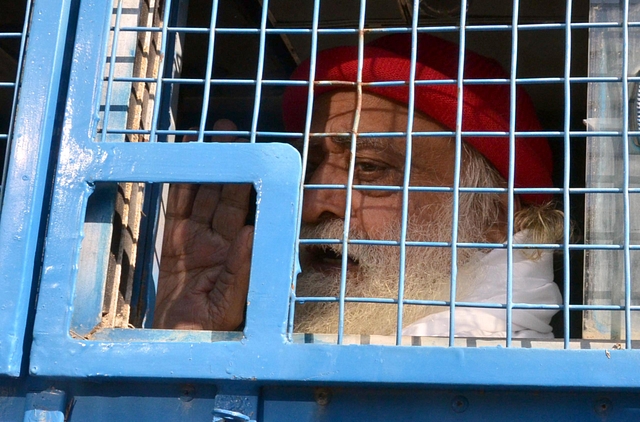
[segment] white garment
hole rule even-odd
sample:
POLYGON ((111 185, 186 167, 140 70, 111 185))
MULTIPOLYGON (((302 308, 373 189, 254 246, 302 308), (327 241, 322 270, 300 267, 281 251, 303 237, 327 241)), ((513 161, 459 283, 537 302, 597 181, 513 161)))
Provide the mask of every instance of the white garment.
MULTIPOLYGON (((542 249, 542 256, 535 261, 525 257, 526 249, 513 249, 512 303, 541 304, 561 304, 562 298, 558 287, 553 281, 553 266, 552 251, 542 249)), ((464 269, 459 270, 458 283, 471 282, 472 290, 469 295, 457 301, 506 304, 507 266, 507 249, 495 249, 474 263, 473 280, 464 280, 464 269)), ((506 309, 455 307, 455 337, 506 337, 506 309)), ((512 338, 553 338, 552 328, 549 324, 552 317, 557 311, 552 309, 542 310, 517 309, 512 311, 512 338)), ((403 329, 403 335, 416 336, 448 336, 450 314, 448 310, 429 315, 416 321, 403 329)), ((514 235, 514 244, 527 243, 528 238, 526 230, 514 235)))

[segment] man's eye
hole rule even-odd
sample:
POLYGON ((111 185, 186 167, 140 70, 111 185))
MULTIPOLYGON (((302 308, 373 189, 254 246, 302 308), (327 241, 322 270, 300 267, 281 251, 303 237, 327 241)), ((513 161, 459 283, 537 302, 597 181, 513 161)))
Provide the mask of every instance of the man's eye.
POLYGON ((370 173, 384 170, 384 166, 380 165, 376 163, 364 162, 357 162, 356 165, 356 171, 367 173, 370 173))
POLYGON ((359 183, 373 182, 377 182, 384 178, 387 168, 388 167, 380 163, 375 162, 363 161, 357 161, 355 165, 355 176, 359 183))

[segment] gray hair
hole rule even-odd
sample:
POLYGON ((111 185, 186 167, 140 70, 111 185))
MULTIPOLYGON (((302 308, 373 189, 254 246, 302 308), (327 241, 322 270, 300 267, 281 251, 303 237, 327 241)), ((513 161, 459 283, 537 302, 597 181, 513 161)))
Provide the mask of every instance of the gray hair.
MULTIPOLYGON (((529 240, 533 243, 562 243, 564 230, 564 213, 556 208, 556 204, 551 201, 541 205, 523 204, 522 208, 514 213, 514 232, 529 230, 529 240)), ((486 230, 506 223, 506 209, 503 194, 495 193, 466 192, 461 194, 460 201, 460 215, 476 218, 483 223, 482 227, 486 230)), ((461 186, 468 187, 506 187, 506 181, 488 161, 488 160, 468 144, 463 143, 463 170, 461 176, 461 186)), ((506 225, 503 236, 506 241, 506 225)))

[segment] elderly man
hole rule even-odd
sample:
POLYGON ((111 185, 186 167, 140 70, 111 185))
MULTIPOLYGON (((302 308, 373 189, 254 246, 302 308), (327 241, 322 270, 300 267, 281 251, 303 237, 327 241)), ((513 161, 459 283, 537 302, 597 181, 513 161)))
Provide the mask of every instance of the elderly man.
MULTIPOLYGON (((407 131, 409 90, 407 84, 365 85, 359 96, 353 86, 358 74, 357 48, 341 47, 321 52, 317 57, 316 79, 344 82, 316 86, 311 132, 323 135, 309 139, 306 183, 313 185, 347 185, 352 158, 354 191, 347 211, 345 189, 325 188, 306 189, 303 204, 301 238, 342 239, 346 212, 350 212, 349 239, 400 241, 404 194, 399 190, 384 188, 402 186, 407 171, 411 187, 453 187, 456 148, 453 137, 428 134, 449 132, 456 129, 457 89, 455 83, 419 84, 415 88, 414 133, 408 150, 405 136, 358 136, 354 158, 349 134, 400 132, 407 131), (406 151, 412 151, 408 169, 406 151)), ((236 330, 242 323, 248 285, 253 228, 245 225, 250 187, 235 185, 177 185, 171 187, 154 323, 157 328, 236 330)), ((346 296, 364 298, 397 298, 400 270, 399 246, 349 244, 346 296)), ((458 248, 457 301, 506 304, 507 250, 458 248)), ((470 192, 459 194, 458 242, 503 243, 507 239, 507 194, 470 192)), ((404 299, 449 301, 451 253, 449 248, 413 246, 406 249, 404 299)), ((461 187, 505 187, 509 169, 509 138, 489 135, 465 137, 462 152, 461 187)), ((451 242, 453 193, 423 189, 409 192, 407 207, 407 240, 451 242)), ((513 253, 513 302, 560 304, 561 296, 553 280, 551 253, 516 249, 513 253)), ((463 131, 506 132, 509 128, 509 85, 469 84, 464 87, 462 126, 463 131)), ((300 252, 302 269, 296 292, 298 297, 338 297, 342 251, 340 244, 304 246, 300 252)), ((514 239, 516 243, 558 242, 562 231, 562 215, 550 206, 548 194, 515 195, 514 239)), ((382 38, 366 46, 362 71, 362 81, 409 81, 411 38, 403 33, 382 38)), ((458 71, 458 46, 424 33, 417 38, 416 80, 438 81, 455 79, 458 71)), ((517 187, 551 187, 551 154, 546 140, 538 137, 516 139, 515 180, 517 187)), ((348 303, 345 308, 345 333, 388 334, 396 332, 397 304, 348 303)), ((459 307, 456 311, 456 336, 506 336, 505 309, 459 307)), ((448 307, 403 305, 404 335, 448 335, 449 316, 448 307)), ((295 331, 337 333, 338 313, 337 303, 309 301, 296 307, 295 331)), ((515 310, 512 323, 514 337, 552 337, 549 323, 554 310, 515 310)), ((283 99, 285 125, 289 130, 302 131, 306 109, 307 87, 289 87, 283 99)), ((468 51, 465 55, 465 79, 506 78, 504 71, 493 61, 468 51)), ((523 91, 517 90, 516 125, 518 131, 541 130, 530 100, 523 91)), ((293 79, 308 79, 308 61, 294 72, 293 79)), ((213 129, 234 130, 231 121, 219 121, 213 129)))

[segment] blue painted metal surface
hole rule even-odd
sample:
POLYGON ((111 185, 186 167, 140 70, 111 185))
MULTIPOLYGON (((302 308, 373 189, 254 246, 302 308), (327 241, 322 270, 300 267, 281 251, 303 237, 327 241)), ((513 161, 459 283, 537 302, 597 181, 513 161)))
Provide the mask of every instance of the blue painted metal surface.
POLYGON ((102 315, 102 306, 105 294, 103 284, 107 276, 110 251, 108 247, 111 243, 112 236, 113 210, 117 189, 117 185, 106 185, 100 184, 95 186, 92 195, 87 201, 87 209, 85 215, 85 219, 82 230, 85 236, 92 236, 96 241, 92 243, 85 243, 80 253, 76 286, 74 293, 74 304, 83 305, 74 307, 75 311, 72 316, 70 329, 79 335, 86 335, 92 331, 96 325, 100 323, 102 315))
MULTIPOLYGON (((299 155, 291 146, 284 144, 127 144, 87 144, 81 147, 70 137, 65 137, 61 146, 61 159, 54 191, 45 258, 35 325, 30 371, 39 375, 126 376, 129 369, 145 377, 175 375, 179 377, 202 378, 218 369, 209 368, 220 359, 219 353, 236 352, 246 347, 250 350, 263 350, 270 344, 283 344, 291 282, 294 275, 294 252, 300 169, 299 155), (137 341, 120 343, 81 341, 69 337, 69 323, 73 310, 74 288, 85 206, 92 184, 99 181, 202 182, 253 183, 258 194, 253 255, 244 340, 240 342, 205 344, 201 343, 165 342, 150 343, 151 338, 141 329, 137 341), (174 369, 191 354, 192 369, 185 372, 174 369), (129 354, 132 365, 123 365, 121 353, 129 354), (156 360, 159 352, 167 366, 156 360), (229 164, 243 162, 246 167, 229 164)), ((223 366, 227 377, 232 376, 237 368, 223 366)))
MULTIPOLYGON (((312 344, 299 343, 289 335, 295 301, 290 292, 295 282, 299 200, 302 193, 300 157, 292 148, 281 144, 134 144, 94 142, 105 52, 104 40, 112 7, 107 2, 84 0, 81 5, 76 43, 50 215, 43 212, 51 141, 54 137, 54 125, 70 1, 37 1, 22 90, 31 94, 22 96, 15 132, 13 155, 0 227, 0 374, 0 420, 215 420, 342 421, 407 420, 523 420, 523 414, 539 420, 636 420, 640 412, 636 394, 640 386, 640 355, 634 342, 627 340, 627 350, 571 350, 567 333, 560 350, 507 347, 458 347, 450 337, 448 347, 312 344), (99 319, 101 299, 99 287, 78 277, 77 269, 87 205, 96 183, 121 181, 253 183, 259 197, 246 328, 231 336, 222 333, 157 330, 102 330, 92 341, 73 338, 68 331, 83 324, 86 331, 99 319), (18 377, 27 316, 34 314, 28 307, 32 282, 39 270, 38 237, 47 218, 49 223, 29 371, 18 377)), ((259 108, 256 104, 250 137, 256 139, 259 108)), ((575 24, 562 26, 543 24, 536 28, 565 28, 567 40, 575 24)), ((562 82, 567 101, 570 89, 568 64, 562 82)), ((597 308, 632 311, 628 298, 624 304, 597 308)), ((570 138, 567 110, 562 138, 568 147, 570 138)), ((546 246, 568 250, 589 246, 567 244, 546 246)), ((568 204, 570 188, 567 174, 562 192, 568 204)), ((628 195, 632 191, 626 186, 610 190, 628 195)), ((401 189, 406 197, 411 190, 406 179, 401 189)), ((627 256, 636 246, 627 244, 621 247, 627 256)), ((565 290, 564 310, 569 309, 569 289, 565 290)), ((519 307, 508 299, 505 307, 510 311, 519 307)), ((507 193, 521 192, 510 181, 507 193)), ((266 13, 262 15, 262 35, 266 32, 266 13)), ((628 292, 632 275, 628 270, 625 279, 628 292)), ((449 132, 460 142, 464 132, 449 132)), ((522 28, 516 21, 504 31, 522 28)), ((412 138, 409 130, 397 135, 412 138)), ((412 32, 421 32, 415 20, 412 32)), ((315 30, 320 1, 316 3, 315 30)), ((256 81, 267 84, 260 73, 256 81)), ((292 134, 266 133, 271 137, 292 134)), ((344 290, 338 300, 345 304, 344 290)), ((508 83, 524 82, 513 77, 508 83)), ((587 309, 573 304, 570 309, 587 309)), ((619 133, 627 138, 627 128, 619 133)), ((513 140, 515 131, 506 134, 513 140)), ((341 241, 348 247, 346 235, 341 241)))
POLYGON ((71 2, 67 0, 53 1, 39 1, 34 4, 30 30, 30 36, 21 83, 21 94, 17 110, 2 210, 0 216, 0 374, 19 375, 20 369, 25 327, 29 311, 29 300, 32 286, 40 271, 38 250, 42 243, 43 229, 43 199, 50 186, 48 171, 52 140, 59 128, 54 127, 54 123, 63 68, 63 56, 67 39, 67 27, 71 2))
POLYGON ((24 422, 65 422, 66 417, 67 401, 66 392, 59 390, 51 389, 46 391, 35 393, 29 393, 27 396, 27 401, 24 418, 24 422))
MULTIPOLYGON (((287 192, 288 188, 298 189, 297 156, 283 146, 202 144, 182 145, 153 144, 139 145, 94 143, 95 113, 99 100, 105 53, 104 41, 110 9, 100 2, 84 1, 80 14, 61 152, 52 207, 48 240, 35 333, 35 340, 30 368, 32 374, 65 377, 211 379, 221 380, 250 379, 261 383, 271 381, 301 381, 420 385, 575 386, 639 387, 640 381, 635 373, 622 370, 640 359, 634 350, 578 350, 538 350, 489 348, 415 348, 366 345, 345 347, 323 344, 296 344, 284 336, 290 285, 293 281, 293 263, 298 193, 287 192), (70 321, 74 312, 75 274, 85 205, 93 183, 109 181, 180 182, 252 182, 260 194, 260 212, 257 224, 253 275, 244 338, 224 341, 224 337, 152 330, 114 330, 102 333, 97 340, 79 340, 69 336, 70 321), (605 369, 598 372, 580 372, 568 379, 562 370, 578 367, 600 365, 605 369), (284 209, 293 216, 289 219, 267 215, 274 209, 277 216, 284 209), (247 169, 237 168, 236 162, 248 164, 247 169), (282 267, 274 270, 272 262, 282 262, 282 267), (180 155, 180 163, 171 158, 180 155), (195 341, 207 337, 213 341, 195 341)), ((508 29, 518 28, 517 21, 508 29)), ((463 132, 451 133, 461 138, 463 132)))

